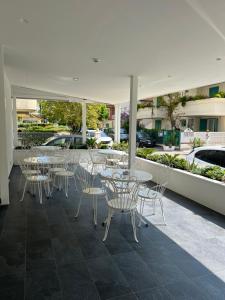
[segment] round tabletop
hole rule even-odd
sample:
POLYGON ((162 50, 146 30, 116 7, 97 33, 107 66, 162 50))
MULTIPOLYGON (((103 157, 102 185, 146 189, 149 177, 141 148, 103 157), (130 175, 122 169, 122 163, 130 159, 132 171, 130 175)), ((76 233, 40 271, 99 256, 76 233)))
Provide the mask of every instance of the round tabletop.
POLYGON ((46 151, 54 151, 62 149, 60 146, 35 146, 31 148, 35 150, 46 151))
POLYGON ((112 177, 116 174, 118 174, 121 176, 121 180, 126 181, 126 180, 128 181, 133 177, 135 177, 137 181, 137 182, 141 183, 149 181, 152 179, 152 174, 149 173, 145 171, 133 169, 123 169, 107 168, 99 173, 102 178, 114 178, 112 177))
POLYGON ((65 162, 65 158, 60 156, 38 156, 36 157, 29 157, 24 159, 24 162, 30 164, 39 164, 48 165, 61 164, 65 162))
POLYGON ((123 156, 121 155, 126 155, 126 152, 117 150, 109 149, 103 149, 98 151, 99 154, 110 155, 110 156, 113 155, 118 155, 119 157, 119 155, 123 156))

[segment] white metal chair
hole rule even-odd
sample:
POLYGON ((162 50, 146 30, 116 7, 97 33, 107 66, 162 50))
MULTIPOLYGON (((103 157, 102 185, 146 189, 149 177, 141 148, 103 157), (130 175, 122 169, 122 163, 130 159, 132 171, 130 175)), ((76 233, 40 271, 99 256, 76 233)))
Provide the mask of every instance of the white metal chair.
POLYGON ((91 166, 91 174, 94 175, 98 174, 104 167, 105 169, 106 163, 106 157, 102 155, 98 154, 99 153, 95 151, 97 150, 89 150, 89 154, 91 159, 92 168, 91 166))
POLYGON ((107 203, 108 207, 108 215, 106 221, 106 227, 104 236, 102 241, 106 241, 108 234, 112 216, 116 213, 129 213, 131 216, 131 220, 133 231, 135 241, 138 242, 136 231, 136 224, 137 202, 138 200, 137 195, 137 191, 138 185, 135 177, 127 178, 126 179, 115 173, 114 176, 106 179, 107 203), (123 188, 120 188, 122 184, 123 188))
POLYGON ((140 216, 139 214, 140 220, 139 225, 140 227, 143 222, 147 228, 148 224, 144 219, 143 217, 146 217, 151 215, 155 215, 156 208, 156 202, 158 201, 160 205, 162 217, 163 219, 163 225, 166 225, 162 199, 166 189, 167 183, 165 182, 166 183, 156 185, 152 187, 142 186, 140 187, 138 192, 138 196, 140 200, 140 216), (151 203, 153 208, 153 212, 152 214, 144 215, 144 208, 145 204, 148 204, 151 203))
POLYGON ((64 168, 58 168, 52 169, 55 171, 54 176, 54 185, 57 178, 59 179, 59 189, 62 189, 63 181, 64 183, 64 187, 66 196, 68 199, 68 195, 69 181, 71 178, 74 182, 74 184, 77 191, 76 175, 76 173, 75 175, 77 169, 80 156, 80 153, 75 153, 72 158, 66 161, 65 164, 64 168))
POLYGON ((93 205, 93 217, 95 227, 97 224, 97 204, 99 197, 105 197, 106 195, 105 190, 103 187, 99 187, 93 186, 93 167, 91 162, 85 159, 82 159, 79 164, 78 175, 78 181, 80 185, 81 189, 81 194, 79 199, 78 206, 75 216, 75 218, 78 218, 79 213, 81 204, 82 201, 85 196, 91 197, 91 198, 93 205))
POLYGON ((124 156, 123 154, 117 164, 118 167, 125 169, 127 169, 129 165, 128 160, 129 157, 128 154, 124 154, 124 156))
POLYGON ((36 165, 36 171, 40 171, 32 176, 31 174, 25 175, 25 182, 22 197, 20 201, 22 201, 24 200, 24 196, 28 185, 30 185, 32 192, 33 196, 35 193, 35 189, 37 186, 39 196, 40 204, 42 204, 42 191, 44 187, 47 198, 51 196, 51 192, 50 187, 51 179, 46 175, 42 175, 40 170, 40 166, 38 165, 36 165))

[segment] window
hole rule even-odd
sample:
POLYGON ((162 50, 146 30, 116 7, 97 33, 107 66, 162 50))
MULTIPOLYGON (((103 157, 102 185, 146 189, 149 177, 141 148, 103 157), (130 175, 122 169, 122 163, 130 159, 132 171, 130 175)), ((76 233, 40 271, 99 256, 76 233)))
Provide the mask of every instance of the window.
POLYGON ((161 122, 163 121, 159 120, 155 120, 155 129, 160 130, 161 130, 161 122))
POLYGON ((197 152, 195 156, 195 157, 208 163, 217 165, 223 167, 225 167, 225 151, 217 150, 202 150, 198 152, 197 152))
POLYGON ((188 123, 187 127, 193 130, 194 128, 194 119, 190 118, 192 119, 188 119, 188 123))
POLYGON ((216 87, 210 87, 209 90, 209 97, 211 98, 215 96, 215 93, 216 95, 219 91, 219 86, 214 86, 216 87))
POLYGON ((186 127, 187 123, 186 119, 181 119, 180 123, 181 127, 186 127))
POLYGON ((55 146, 61 146, 65 145, 65 144, 70 142, 71 140, 71 138, 67 137, 68 138, 64 137, 59 138, 55 139, 49 143, 48 144, 48 145, 55 146))
POLYGON ((160 97, 157 97, 156 102, 156 107, 159 108, 161 104, 162 99, 161 95, 160 97))

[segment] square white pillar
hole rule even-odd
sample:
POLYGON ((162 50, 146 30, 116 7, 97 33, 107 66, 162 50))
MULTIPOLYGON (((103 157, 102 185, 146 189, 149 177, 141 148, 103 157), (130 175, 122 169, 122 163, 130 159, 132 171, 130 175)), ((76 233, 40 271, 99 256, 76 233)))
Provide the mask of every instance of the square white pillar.
POLYGON ((118 103, 116 106, 115 104, 115 117, 114 134, 114 140, 116 143, 120 143, 120 135, 121 119, 121 107, 118 103))
POLYGON ((6 117, 7 119, 6 112, 6 103, 5 84, 4 63, 4 59, 3 46, 2 48, 0 44, 0 135, 1 139, 0 146, 0 191, 1 205, 4 205, 9 204, 9 200, 8 173, 9 172, 8 167, 8 159, 9 161, 8 153, 7 144, 8 146, 7 135, 7 128, 6 123, 7 125, 6 117))
POLYGON ((83 144, 86 144, 86 133, 87 129, 86 122, 87 114, 87 110, 86 103, 82 102, 82 140, 83 144))
POLYGON ((12 97, 13 104, 12 109, 13 107, 12 111, 13 121, 13 141, 14 149, 18 144, 18 134, 17 119, 16 103, 16 97, 14 97, 13 99, 12 97))
POLYGON ((138 77, 136 76, 131 76, 130 79, 130 104, 129 123, 129 168, 132 168, 135 162, 136 152, 136 137, 137 109, 138 88, 138 77))

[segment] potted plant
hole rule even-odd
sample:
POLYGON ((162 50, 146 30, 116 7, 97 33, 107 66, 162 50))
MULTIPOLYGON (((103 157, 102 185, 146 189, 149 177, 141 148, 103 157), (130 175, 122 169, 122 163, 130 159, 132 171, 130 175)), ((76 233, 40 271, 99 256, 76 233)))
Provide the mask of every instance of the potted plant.
POLYGON ((92 149, 96 148, 97 145, 96 140, 97 142, 96 138, 89 138, 89 140, 88 138, 86 142, 88 149, 92 149))

